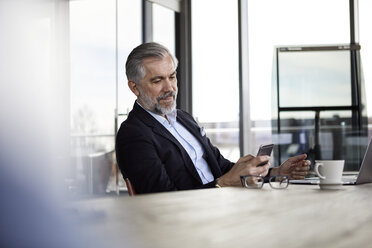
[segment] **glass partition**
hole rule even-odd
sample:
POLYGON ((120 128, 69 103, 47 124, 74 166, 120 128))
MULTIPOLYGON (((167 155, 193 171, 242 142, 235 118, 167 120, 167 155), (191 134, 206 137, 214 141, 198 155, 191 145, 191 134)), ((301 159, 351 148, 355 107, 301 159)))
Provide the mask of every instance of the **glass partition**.
POLYGON ((275 125, 275 127, 280 126, 280 131, 273 127, 273 134, 272 141, 276 146, 274 152, 274 157, 283 161, 284 161, 290 157, 299 154, 308 152, 314 146, 315 140, 315 134, 314 130, 315 126, 315 113, 310 111, 290 111, 286 112, 281 112, 279 121, 280 121, 279 125, 275 125))
POLYGON ((279 51, 278 56, 278 60, 280 63, 278 67, 279 83, 279 90, 280 102, 280 107, 289 107, 330 106, 351 105, 351 88, 350 81, 351 77, 350 68, 350 50, 340 50, 338 51, 279 51))
POLYGON ((367 124, 364 98, 363 81, 353 81, 355 73, 359 76, 361 74, 353 71, 351 64, 353 52, 359 53, 360 46, 339 45, 337 46, 290 47, 277 47, 276 62, 276 70, 277 75, 276 86, 276 101, 272 102, 277 109, 277 116, 274 120, 276 127, 272 133, 278 137, 275 157, 281 162, 292 156, 303 153, 307 153, 310 160, 326 159, 331 160, 336 159, 345 160, 345 170, 353 171, 358 170, 367 144, 367 124), (283 142, 283 135, 287 135, 287 141, 283 142))

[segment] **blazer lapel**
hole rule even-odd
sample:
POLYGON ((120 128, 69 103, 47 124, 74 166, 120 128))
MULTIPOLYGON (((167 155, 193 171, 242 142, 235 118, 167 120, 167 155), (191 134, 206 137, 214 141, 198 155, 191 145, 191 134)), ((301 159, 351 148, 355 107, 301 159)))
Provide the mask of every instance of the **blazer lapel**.
POLYGON ((220 167, 219 167, 214 155, 210 148, 206 138, 205 137, 203 138, 202 132, 204 132, 205 131, 196 124, 191 117, 186 116, 182 111, 178 111, 177 115, 177 119, 184 127, 188 129, 189 132, 193 134, 196 139, 200 142, 204 149, 204 155, 212 172, 215 177, 220 177, 222 174, 220 167))
POLYGON ((140 119, 148 126, 152 128, 153 132, 167 139, 171 142, 175 144, 178 148, 182 156, 182 158, 186 167, 192 176, 201 183, 202 183, 202 181, 193 163, 188 154, 181 144, 178 141, 165 127, 149 114, 149 113, 136 103, 135 104, 133 108, 134 113, 139 116, 140 119))

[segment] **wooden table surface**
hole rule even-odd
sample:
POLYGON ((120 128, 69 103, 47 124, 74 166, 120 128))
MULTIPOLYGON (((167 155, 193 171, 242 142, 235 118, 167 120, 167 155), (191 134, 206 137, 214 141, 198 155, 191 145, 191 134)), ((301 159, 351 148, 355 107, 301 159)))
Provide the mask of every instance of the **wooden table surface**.
POLYGON ((265 184, 262 190, 238 188, 218 188, 143 195, 132 197, 117 197, 81 200, 71 203, 77 219, 81 219, 81 227, 93 246, 108 247, 120 246, 125 247, 152 247, 156 248, 209 247, 309 247, 313 248, 324 247, 372 247, 372 184, 353 186, 344 186, 339 190, 320 190, 317 185, 289 185, 288 189, 282 190, 271 189, 269 185, 265 184))

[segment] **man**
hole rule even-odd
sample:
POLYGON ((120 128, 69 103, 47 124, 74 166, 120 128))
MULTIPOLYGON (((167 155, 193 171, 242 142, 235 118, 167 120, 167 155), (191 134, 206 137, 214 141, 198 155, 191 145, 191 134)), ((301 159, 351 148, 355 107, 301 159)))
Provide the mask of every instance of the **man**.
POLYGON ((129 178, 133 185, 136 193, 144 193, 230 186, 241 186, 240 175, 251 175, 272 176, 280 174, 289 176, 297 179, 304 178, 310 168, 310 161, 305 160, 305 154, 291 158, 280 166, 269 170, 269 157, 248 155, 241 158, 235 164, 224 158, 216 147, 212 145, 210 141, 191 115, 181 110, 176 110, 176 99, 178 91, 176 73, 178 61, 164 46, 153 42, 143 44, 135 48, 128 57, 126 64, 126 71, 129 89, 138 97, 127 119, 122 124, 118 132, 116 140, 116 153, 119 166, 123 174, 129 178), (265 162, 265 166, 257 166, 265 162))

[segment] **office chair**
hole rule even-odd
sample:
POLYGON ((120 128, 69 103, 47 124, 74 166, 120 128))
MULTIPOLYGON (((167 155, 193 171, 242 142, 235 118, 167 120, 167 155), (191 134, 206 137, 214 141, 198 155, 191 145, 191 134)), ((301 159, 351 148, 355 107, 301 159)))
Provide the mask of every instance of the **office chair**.
MULTIPOLYGON (((125 173, 121 173, 126 184, 128 191, 129 196, 133 196, 136 195, 135 189, 134 188, 128 177, 127 177, 125 173)), ((120 170, 119 170, 117 162, 115 164, 115 171, 116 183, 118 186, 119 182, 119 178, 120 170)), ((116 160, 116 154, 114 154, 115 158, 115 162, 116 160)))
POLYGON ((134 188, 128 177, 123 175, 123 177, 127 187, 129 196, 133 196, 136 195, 135 189, 134 188))

